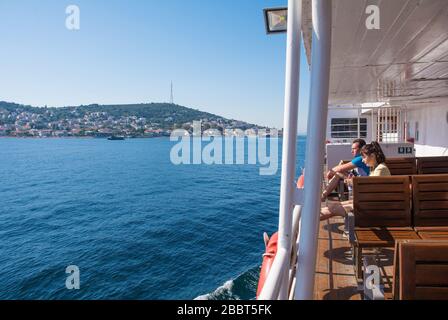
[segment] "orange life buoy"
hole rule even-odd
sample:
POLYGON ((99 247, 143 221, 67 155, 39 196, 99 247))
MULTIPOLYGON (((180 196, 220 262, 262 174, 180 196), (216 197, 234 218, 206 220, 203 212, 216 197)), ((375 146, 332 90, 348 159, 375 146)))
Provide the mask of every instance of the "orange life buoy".
MULTIPOLYGON (((273 235, 269 240, 265 234, 265 239, 266 251, 263 257, 263 262, 260 274, 257 291, 257 300, 261 292, 265 282, 267 278, 277 253, 278 243, 278 232, 273 235)), ((297 188, 302 189, 304 188, 305 178, 303 173, 299 178, 297 182, 297 188)))
POLYGON ((274 261, 277 251, 278 237, 278 233, 275 233, 268 241, 266 245, 266 251, 264 255, 263 256, 263 262, 261 270, 260 275, 257 292, 257 300, 261 293, 262 289, 270 271, 272 265, 274 261))
POLYGON ((299 189, 303 189, 304 187, 304 183, 305 177, 304 179, 304 174, 302 174, 299 178, 297 182, 297 188, 299 189))

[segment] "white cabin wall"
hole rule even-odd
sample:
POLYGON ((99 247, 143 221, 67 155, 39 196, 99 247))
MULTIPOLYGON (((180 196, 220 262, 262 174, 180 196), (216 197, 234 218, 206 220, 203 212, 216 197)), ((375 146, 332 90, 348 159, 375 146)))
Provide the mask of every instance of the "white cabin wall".
POLYGON ((410 138, 416 138, 416 122, 418 122, 419 130, 419 139, 415 141, 416 156, 448 156, 448 100, 443 105, 437 106, 427 106, 415 107, 409 110, 408 111, 408 120, 410 128, 410 138))
POLYGON ((372 117, 372 112, 370 111, 368 111, 362 116, 365 117, 368 119, 368 125, 367 129, 368 129, 366 142, 369 143, 377 140, 377 127, 378 119, 376 114, 375 113, 372 117))

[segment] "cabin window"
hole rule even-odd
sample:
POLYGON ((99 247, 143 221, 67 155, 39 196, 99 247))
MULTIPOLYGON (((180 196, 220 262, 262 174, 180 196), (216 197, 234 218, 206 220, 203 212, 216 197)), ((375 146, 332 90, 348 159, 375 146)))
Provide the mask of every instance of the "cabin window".
MULTIPOLYGON (((331 138, 343 138, 354 139, 358 138, 358 118, 331 118, 331 138)), ((367 118, 359 118, 359 130, 360 138, 367 138, 367 118)))

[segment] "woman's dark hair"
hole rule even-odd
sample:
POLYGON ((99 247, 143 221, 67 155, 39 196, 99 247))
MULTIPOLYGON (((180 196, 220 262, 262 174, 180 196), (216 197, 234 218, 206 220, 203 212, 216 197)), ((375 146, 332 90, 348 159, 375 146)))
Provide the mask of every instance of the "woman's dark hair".
POLYGON ((371 154, 375 154, 377 164, 380 164, 385 162, 386 160, 386 158, 378 142, 377 142, 374 141, 369 144, 365 145, 362 149, 361 152, 363 155, 370 156, 371 154))

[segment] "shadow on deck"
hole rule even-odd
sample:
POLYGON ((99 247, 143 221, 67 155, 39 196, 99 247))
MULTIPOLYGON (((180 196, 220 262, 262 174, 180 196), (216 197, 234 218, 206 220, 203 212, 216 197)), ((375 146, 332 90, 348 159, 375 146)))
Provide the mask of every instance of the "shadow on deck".
MULTIPOLYGON (((357 282, 353 265, 352 252, 348 239, 344 234, 344 224, 342 218, 336 218, 321 222, 319 234, 318 254, 316 268, 316 272, 314 300, 358 300, 363 299, 362 284, 357 282)), ((390 292, 392 281, 393 255, 393 250, 389 249, 373 252, 379 259, 379 264, 382 275, 382 281, 386 292, 390 292)))

